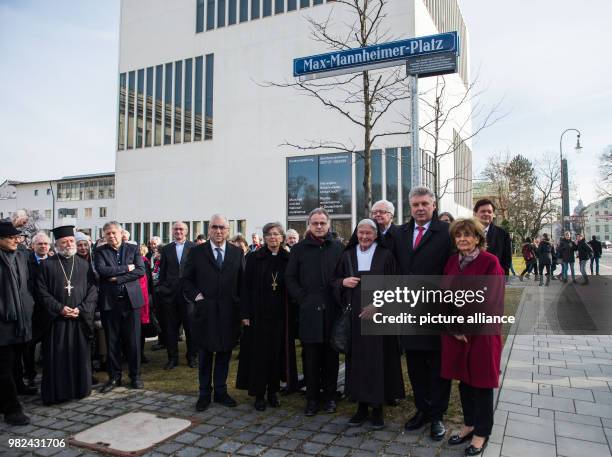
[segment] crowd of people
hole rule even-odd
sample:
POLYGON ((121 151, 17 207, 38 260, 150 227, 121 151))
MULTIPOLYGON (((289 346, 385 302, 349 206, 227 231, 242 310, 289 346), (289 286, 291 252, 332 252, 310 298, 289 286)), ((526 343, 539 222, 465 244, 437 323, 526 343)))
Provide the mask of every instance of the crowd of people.
MULTIPOLYGON (((228 218, 218 213, 210 217, 208 234, 189 240, 188 226, 180 221, 172 225, 173 241, 163 246, 158 236, 150 239, 147 246, 134 244, 118 222, 105 223, 102 238, 93 246, 88 236, 68 226, 54 228, 54 245, 42 231, 32 238, 30 248, 25 248, 18 223, 0 221, 0 406, 7 423, 17 425, 29 423, 17 394, 36 394, 34 347, 40 341, 43 366, 41 388, 43 403, 47 405, 88 396, 92 388, 92 357, 108 371, 108 381, 100 388, 102 394, 122 385, 122 364, 127 361, 130 388, 144 388, 140 375, 145 335, 159 336, 152 350, 167 350, 166 371, 180 365, 179 342, 183 331, 186 344, 185 363, 198 371, 199 395, 195 408, 203 412, 213 401, 231 408, 237 404, 228 392, 227 381, 232 351, 240 345, 236 388, 248 390, 258 411, 280 406, 279 392, 292 393, 306 385, 305 416, 336 412, 339 354, 330 341, 334 327, 343 312, 350 312, 351 330, 346 357, 346 396, 358 406, 348 425, 360 426, 368 420, 372 428, 384 427, 384 406, 396 406, 405 395, 401 361, 404 354, 417 412, 404 425, 409 432, 430 424, 430 438, 441 441, 447 433, 443 420, 449 401, 452 379, 459 380, 465 426, 448 440, 450 445, 469 443, 465 455, 479 455, 486 447, 493 423, 493 391, 498 385, 502 335, 470 335, 368 336, 360 334, 360 320, 373 318, 374 306, 360 302, 360 282, 365 275, 507 275, 511 264, 511 246, 509 233, 494 224, 495 204, 486 198, 475 203, 473 218, 455 220, 448 212, 438 216, 433 193, 426 187, 412 188, 409 197, 411 219, 402 226, 394 225, 394 204, 385 200, 373 204, 370 217, 360 221, 346 245, 331 235, 329 214, 321 207, 310 212, 304 237, 274 221, 263 226, 263 240, 254 232, 250 245, 241 234, 230 238, 228 218), (303 379, 298 376, 295 339, 300 339, 303 379)), ((545 253, 545 239, 535 251, 545 253)), ((540 275, 547 262, 538 261, 540 275)))
POLYGON ((525 262, 525 268, 518 277, 522 281, 533 273, 535 281, 539 281, 540 286, 549 286, 551 280, 560 280, 567 283, 570 275, 573 283, 577 283, 575 272, 575 261, 578 256, 579 270, 583 280, 581 284, 585 285, 589 284, 589 275, 587 271, 587 263, 590 263, 590 275, 600 275, 600 259, 602 255, 602 244, 594 234, 588 243, 582 234, 577 233, 572 241, 571 232, 567 231, 555 246, 547 233, 542 234, 541 238, 526 238, 521 248, 521 253, 525 262), (559 263, 561 263, 561 272, 555 276, 555 271, 559 263))

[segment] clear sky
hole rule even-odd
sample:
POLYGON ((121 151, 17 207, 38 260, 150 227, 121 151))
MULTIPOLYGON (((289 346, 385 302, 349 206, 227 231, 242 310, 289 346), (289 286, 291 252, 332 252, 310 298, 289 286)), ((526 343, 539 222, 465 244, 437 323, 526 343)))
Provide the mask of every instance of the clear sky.
MULTIPOLYGON (((573 149, 576 137, 568 133, 563 144, 573 182, 572 207, 580 196, 586 204, 596 198, 593 184, 597 178, 597 157, 606 145, 612 144, 612 53, 609 37, 612 9, 610 0, 579 2, 568 0, 549 0, 501 2, 488 0, 459 0, 470 34, 472 75, 477 75, 484 91, 481 101, 490 106, 503 98, 502 110, 508 113, 506 118, 480 134, 473 146, 476 175, 482 169, 491 153, 507 152, 537 159, 547 152, 559 154, 559 136, 564 129, 571 127, 581 129, 584 150, 578 156, 573 149)), ((0 179, 34 180, 114 170, 115 148, 119 0, 0 0, 0 85, 2 92, 0 150, 0 179)))

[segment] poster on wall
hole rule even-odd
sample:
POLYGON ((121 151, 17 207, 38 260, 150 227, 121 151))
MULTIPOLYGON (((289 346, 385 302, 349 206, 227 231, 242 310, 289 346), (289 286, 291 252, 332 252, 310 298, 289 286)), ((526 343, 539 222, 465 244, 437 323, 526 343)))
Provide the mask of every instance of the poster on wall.
POLYGON ((331 154, 319 156, 319 204, 331 214, 351 214, 351 196, 352 178, 351 153, 342 153, 340 154, 331 154))
POLYGON ((307 215, 310 211, 318 206, 318 184, 319 180, 318 171, 318 156, 288 157, 287 185, 288 203, 288 216, 300 216, 307 215))

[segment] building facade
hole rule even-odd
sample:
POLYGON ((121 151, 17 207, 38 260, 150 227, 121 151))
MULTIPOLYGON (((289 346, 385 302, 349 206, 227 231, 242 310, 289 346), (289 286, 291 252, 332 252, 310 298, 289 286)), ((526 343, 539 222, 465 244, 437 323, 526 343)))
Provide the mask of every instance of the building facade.
POLYGON ((608 241, 612 240, 612 197, 608 197, 592 203, 583 208, 580 214, 585 236, 588 240, 594 235, 601 241, 608 241))
MULTIPOLYGON (((171 221, 184 220, 190 225, 191 237, 206 232, 209 216, 220 211, 230 219, 231 231, 258 232, 265 223, 276 219, 303 232, 306 215, 313 207, 324 206, 332 213, 332 227, 346 237, 363 211, 363 163, 358 153, 318 150, 307 153, 284 144, 306 144, 310 141, 336 141, 358 145, 363 143, 363 132, 311 98, 290 89, 271 87, 269 83, 292 82, 292 58, 330 51, 311 38, 311 22, 329 21, 330 32, 338 32, 353 18, 344 5, 324 0, 122 0, 121 7, 117 105, 116 216, 139 242, 157 234, 169 242, 171 221)), ((468 33, 455 0, 409 0, 387 2, 384 25, 392 40, 456 30, 460 34, 461 51, 457 73, 443 77, 447 92, 460 95, 469 85, 468 33)), ((422 135, 419 146, 424 166, 422 182, 432 184, 432 170, 437 169, 440 182, 447 183, 440 207, 457 215, 471 214, 471 153, 469 140, 471 107, 466 102, 440 133, 440 141, 453 146, 454 152, 434 161, 430 151, 435 150, 427 135, 422 135)), ((398 223, 408 219, 407 195, 410 189, 410 136, 378 137, 372 156, 372 199, 387 198, 395 203, 398 223)), ((379 127, 384 131, 407 119, 411 103, 397 103, 396 112, 386 117, 379 127)), ((422 97, 433 97, 437 77, 419 80, 422 97)), ((425 124, 429 115, 423 103, 418 114, 425 124)))

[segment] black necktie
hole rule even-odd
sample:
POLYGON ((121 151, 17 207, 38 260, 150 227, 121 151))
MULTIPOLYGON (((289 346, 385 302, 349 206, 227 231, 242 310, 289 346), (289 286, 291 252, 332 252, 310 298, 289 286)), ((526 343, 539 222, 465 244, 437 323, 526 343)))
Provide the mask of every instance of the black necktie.
POLYGON ((215 249, 217 253, 216 258, 216 262, 219 269, 223 268, 222 267, 223 262, 223 258, 221 250, 222 249, 217 247, 215 249))

